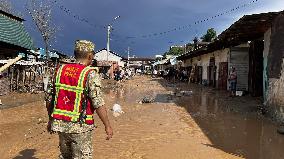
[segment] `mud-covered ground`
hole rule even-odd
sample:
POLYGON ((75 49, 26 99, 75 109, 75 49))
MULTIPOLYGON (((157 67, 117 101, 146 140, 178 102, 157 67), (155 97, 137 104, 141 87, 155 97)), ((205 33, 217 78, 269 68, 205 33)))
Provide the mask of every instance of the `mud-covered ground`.
MULTIPOLYGON (((125 113, 118 117, 114 117, 109 110, 110 119, 114 129, 114 136, 112 140, 108 141, 105 140, 104 128, 97 117, 96 120, 98 127, 94 132, 94 158, 101 159, 208 159, 232 159, 236 158, 259 159, 279 159, 284 158, 283 143, 284 145, 284 136, 277 134, 275 125, 267 119, 261 116, 259 110, 261 103, 260 99, 247 97, 229 98, 226 93, 195 85, 189 85, 184 83, 174 84, 170 84, 160 79, 153 79, 146 77, 136 77, 132 80, 117 84, 112 81, 104 81, 105 87, 105 97, 106 105, 110 110, 115 103, 120 104, 125 113), (154 103, 144 104, 138 103, 144 96, 148 96, 154 99, 154 103), (176 92, 189 90, 193 92, 183 96, 184 95, 172 96, 176 92)), ((19 95, 14 95, 1 97, 4 105, 0 111, 0 159, 55 159, 59 155, 58 142, 58 137, 56 134, 50 135, 45 131, 47 119, 44 103, 41 95, 19 95)))

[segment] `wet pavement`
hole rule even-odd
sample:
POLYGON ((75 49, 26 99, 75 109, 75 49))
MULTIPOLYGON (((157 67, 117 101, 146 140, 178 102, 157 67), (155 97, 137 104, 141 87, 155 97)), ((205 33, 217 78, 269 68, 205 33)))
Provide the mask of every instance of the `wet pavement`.
MULTIPOLYGON (((182 97, 176 100, 176 104, 180 106, 185 107, 188 112, 193 118, 212 143, 210 146, 235 155, 248 159, 276 159, 284 158, 283 143, 284 145, 284 136, 277 133, 276 130, 276 125, 271 121, 262 115, 262 108, 261 99, 250 97, 238 97, 232 98, 225 92, 213 90, 210 88, 206 88, 192 84, 189 85, 185 84, 176 84, 179 89, 191 90, 194 92, 192 96, 188 97, 182 97)), ((162 84, 165 81, 161 81, 162 84)))
MULTIPOLYGON (((161 79, 153 79, 146 77, 135 77, 134 79, 121 83, 117 83, 111 80, 103 81, 106 105, 109 111, 109 117, 114 129, 114 138, 110 141, 106 141, 104 129, 102 124, 96 115, 95 120, 98 126, 94 133, 94 156, 98 159, 204 159, 210 158, 215 159, 238 159, 242 158, 251 159, 280 159, 284 158, 283 144, 284 136, 277 133, 275 124, 271 121, 262 115, 260 98, 243 97, 229 98, 227 93, 193 84, 189 85, 185 83, 170 84, 161 79), (125 113, 117 117, 112 116, 112 106, 116 103, 120 105, 125 113), (153 98, 155 102, 143 104, 140 102, 145 96, 153 98), (193 91, 187 94, 179 94, 180 91, 193 91)), ((1 158, 6 159, 14 158, 20 156, 26 156, 26 158, 47 158, 54 159, 59 155, 58 142, 58 136, 48 134, 45 130, 47 118, 45 108, 42 101, 39 101, 17 107, 12 107, 8 109, 0 109, 0 154, 1 158), (22 152, 30 152, 32 149, 32 155, 22 152)), ((39 99, 32 96, 26 96, 32 100, 39 99)))
POLYGON ((11 93, 6 95, 0 96, 0 98, 2 101, 2 105, 0 105, 0 110, 2 109, 6 109, 20 106, 34 102, 41 101, 45 100, 44 99, 44 93, 35 94, 27 93, 11 93))
MULTIPOLYGON (((184 107, 201 129, 206 136, 208 137, 212 144, 205 144, 206 146, 215 148, 242 158, 251 159, 279 159, 284 158, 283 143, 284 145, 284 136, 277 133, 276 128, 276 124, 269 119, 263 116, 262 107, 262 99, 248 96, 238 97, 228 97, 228 93, 224 91, 219 91, 209 87, 204 87, 196 84, 178 83, 173 84, 159 78, 148 81, 147 85, 150 89, 138 94, 132 94, 133 90, 117 89, 113 90, 109 90, 105 93, 114 94, 115 101, 128 103, 131 102, 136 102, 144 96, 153 96, 155 99, 155 103, 173 103, 180 107, 184 107), (151 90, 155 84, 155 81, 159 82, 168 91, 159 91, 151 90), (193 91, 192 95, 180 96, 174 96, 173 93, 181 91, 193 91)), ((139 87, 147 82, 143 82, 136 85, 139 87)))

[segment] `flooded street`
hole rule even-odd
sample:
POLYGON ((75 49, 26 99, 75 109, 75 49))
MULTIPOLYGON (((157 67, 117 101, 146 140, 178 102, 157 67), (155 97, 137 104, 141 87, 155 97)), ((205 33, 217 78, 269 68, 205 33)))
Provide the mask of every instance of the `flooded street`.
MULTIPOLYGON (((171 84, 161 79, 153 79, 143 76, 138 76, 131 80, 117 84, 112 81, 104 81, 105 87, 105 99, 109 112, 110 120, 114 129, 114 137, 111 141, 106 141, 103 126, 96 116, 96 122, 99 128, 94 131, 94 158, 101 159, 209 159, 236 159, 240 158, 253 159, 279 159, 284 158, 283 143, 284 145, 284 136, 277 134, 275 125, 270 121, 261 115, 260 107, 261 103, 261 99, 246 97, 229 98, 227 93, 196 85, 183 83, 171 84), (124 113, 117 117, 113 117, 111 109, 114 104, 120 104, 124 113), (153 103, 142 104, 140 101, 146 96, 154 99, 153 103), (179 95, 179 91, 193 91, 186 95, 179 95)), ((58 143, 58 137, 56 134, 50 135, 45 130, 47 118, 43 101, 35 101, 35 102, 16 107, 0 110, 0 153, 1 159, 8 159, 12 158, 17 159, 56 159, 59 154, 58 143)))

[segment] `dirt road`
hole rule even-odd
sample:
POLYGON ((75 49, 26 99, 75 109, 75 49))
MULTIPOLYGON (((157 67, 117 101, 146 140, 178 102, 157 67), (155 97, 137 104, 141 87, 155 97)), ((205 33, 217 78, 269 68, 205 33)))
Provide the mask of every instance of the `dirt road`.
MULTIPOLYGON (((160 79, 153 79, 145 77, 138 77, 119 85, 123 86, 118 88, 109 87, 105 89, 105 100, 109 109, 116 103, 120 104, 125 113, 118 117, 113 117, 111 111, 109 111, 110 119, 114 129, 114 138, 110 141, 106 141, 102 123, 96 118, 98 126, 94 133, 94 158, 101 159, 208 159, 236 159, 240 158, 257 159, 273 159, 284 158, 284 153, 282 150, 284 141, 283 136, 277 134, 275 130, 275 126, 269 121, 256 113, 259 102, 246 97, 236 99, 224 98, 224 94, 208 89, 204 89, 198 86, 183 84, 171 85, 160 79), (170 95, 178 88, 181 90, 192 90, 193 94, 189 96, 174 97, 170 95), (153 97, 155 102, 148 104, 139 104, 139 100, 146 95, 153 97)), ((57 135, 49 135, 45 130, 47 119, 43 100, 7 109, 0 109, 0 159, 55 159, 59 154, 57 135)))

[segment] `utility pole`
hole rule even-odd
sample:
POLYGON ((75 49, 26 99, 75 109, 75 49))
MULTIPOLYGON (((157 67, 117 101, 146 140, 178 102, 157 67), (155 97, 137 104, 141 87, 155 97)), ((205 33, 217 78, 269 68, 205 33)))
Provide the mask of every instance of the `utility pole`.
POLYGON ((115 20, 116 20, 121 16, 118 16, 114 18, 110 24, 108 24, 107 29, 107 62, 109 59, 108 58, 110 50, 110 36, 112 27, 112 23, 113 24, 115 20))
POLYGON ((111 29, 111 25, 108 25, 107 30, 107 60, 108 62, 108 58, 110 50, 110 35, 111 29))
POLYGON ((128 47, 128 58, 127 65, 129 69, 129 65, 130 53, 130 47, 128 47))

